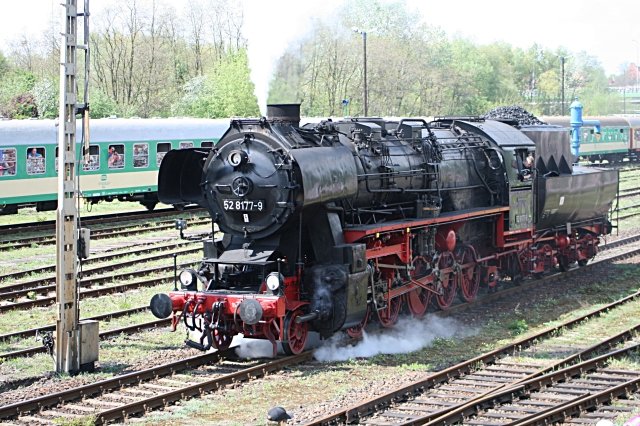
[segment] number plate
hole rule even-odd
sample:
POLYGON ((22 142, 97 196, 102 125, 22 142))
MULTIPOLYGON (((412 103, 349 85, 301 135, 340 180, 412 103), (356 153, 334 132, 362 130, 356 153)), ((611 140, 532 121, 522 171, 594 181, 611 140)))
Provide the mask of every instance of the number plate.
POLYGON ((229 199, 223 199, 223 209, 226 211, 256 212, 260 212, 265 209, 266 205, 264 200, 251 200, 229 199))

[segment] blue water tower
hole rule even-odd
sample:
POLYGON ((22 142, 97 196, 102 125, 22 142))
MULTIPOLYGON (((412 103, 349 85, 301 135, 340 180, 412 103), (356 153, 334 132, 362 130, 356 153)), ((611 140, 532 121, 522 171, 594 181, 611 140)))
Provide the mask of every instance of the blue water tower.
POLYGON ((582 116, 583 106, 576 97, 570 106, 571 114, 570 124, 572 129, 572 142, 571 140, 572 153, 574 157, 574 163, 578 163, 581 138, 580 128, 584 126, 593 126, 597 134, 600 134, 600 124, 599 120, 583 120, 582 116))

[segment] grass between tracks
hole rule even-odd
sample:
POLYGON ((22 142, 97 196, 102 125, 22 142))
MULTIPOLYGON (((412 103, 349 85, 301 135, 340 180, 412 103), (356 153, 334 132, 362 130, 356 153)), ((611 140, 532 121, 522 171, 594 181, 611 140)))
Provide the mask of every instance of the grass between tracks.
MULTIPOLYGON (((292 367, 286 371, 240 387, 212 394, 202 399, 187 401, 167 412, 147 416, 147 424, 173 425, 178 424, 204 424, 231 425, 266 424, 266 412, 273 406, 282 405, 293 415, 309 418, 309 413, 315 411, 320 415, 335 410, 337 405, 345 407, 406 382, 423 377, 434 371, 509 343, 526 335, 585 313, 597 307, 634 292, 640 288, 640 257, 632 260, 613 265, 606 265, 588 275, 570 279, 566 282, 543 286, 535 297, 504 304, 499 310, 490 311, 461 328, 473 329, 473 333, 464 337, 436 338, 428 347, 408 353, 397 355, 377 355, 367 359, 358 358, 343 362, 316 363, 310 366, 292 367)), ((592 345, 601 339, 638 324, 639 302, 635 301, 565 332, 537 347, 535 358, 551 361, 561 359, 564 354, 558 351, 559 347, 571 346, 575 348, 592 345)), ((611 368, 640 370, 640 355, 612 362, 611 368)), ((416 338, 407 334, 406 339, 416 338)), ((522 356, 521 361, 531 360, 522 356)))
MULTIPOLYGON (((125 336, 100 342, 100 364, 112 373, 117 373, 124 361, 134 363, 144 359, 149 350, 159 350, 169 345, 183 346, 184 333, 167 333, 167 329, 142 332, 137 336, 125 336), (122 343, 131 340, 131 345, 122 343)), ((147 305, 154 294, 172 289, 172 284, 164 284, 158 286, 131 291, 126 293, 82 300, 80 305, 82 317, 92 316, 147 305)), ((0 377, 15 379, 43 375, 52 369, 51 358, 45 354, 39 354, 29 358, 23 358, 4 360, 0 359, 0 377)), ((0 327, 3 333, 18 329, 15 324, 20 324, 22 328, 34 327, 39 324, 55 324, 55 312, 53 307, 35 309, 28 311, 10 311, 0 316, 0 327)), ((155 319, 151 313, 145 312, 100 323, 100 332, 134 324, 151 321, 155 319)), ((4 343, 0 343, 0 353, 39 345, 35 338, 4 343)))
MULTIPOLYGON (((119 268, 117 268, 113 271, 108 271, 97 274, 88 275, 89 271, 85 274, 87 280, 93 277, 101 277, 107 275, 122 274, 138 272, 143 269, 158 267, 173 267, 173 257, 169 254, 167 249, 153 253, 145 253, 141 255, 128 255, 124 253, 116 259, 109 261, 87 265, 86 270, 98 267, 112 265, 115 263, 121 263, 149 256, 162 254, 162 251, 167 251, 166 256, 159 259, 146 261, 142 258, 140 263, 119 268)), ((8 279, 4 280, 0 280, 0 291, 5 287, 10 286, 23 281, 30 281, 38 279, 50 278, 53 273, 50 272, 46 273, 31 273, 26 277, 19 280, 14 280, 8 279)), ((179 255, 177 259, 178 263, 182 263, 192 261, 199 261, 202 255, 197 251, 193 253, 183 254, 179 255)), ((117 280, 118 284, 128 282, 124 280, 117 280)), ((140 280, 144 278, 135 278, 135 280, 140 280)), ((196 249, 201 247, 194 246, 196 249)), ((113 284, 117 283, 114 280, 113 284)), ((111 284, 104 284, 107 286, 111 284)))
MULTIPOLYGON (((0 264, 0 275, 5 274, 19 270, 23 271, 56 263, 56 249, 54 245, 41 245, 34 244, 34 245, 0 253, 1 257, 0 264)), ((160 231, 149 228, 148 231, 138 235, 109 238, 91 241, 91 247, 92 253, 99 254, 108 250, 115 250, 119 251, 129 247, 133 248, 139 245, 146 239, 151 241, 155 240, 159 243, 164 244, 171 242, 172 240, 179 241, 179 237, 177 231, 173 229, 163 230, 160 231)), ((206 225, 197 225, 189 228, 189 232, 198 233, 205 233, 210 231, 210 227, 206 225)), ((37 278, 38 274, 31 274, 30 278, 37 278)), ((0 284, 1 285, 11 284, 6 282, 0 284)))
MULTIPOLYGON (((103 202, 93 205, 85 203, 84 199, 81 201, 79 214, 83 217, 87 217, 108 214, 135 211, 143 212, 148 211, 144 206, 136 202, 122 202, 118 201, 108 202, 103 202)), ((35 207, 20 209, 17 214, 0 216, 0 225, 18 224, 32 222, 41 222, 56 219, 56 211, 37 212, 35 207)), ((159 203, 156 209, 163 209, 171 206, 159 203)))

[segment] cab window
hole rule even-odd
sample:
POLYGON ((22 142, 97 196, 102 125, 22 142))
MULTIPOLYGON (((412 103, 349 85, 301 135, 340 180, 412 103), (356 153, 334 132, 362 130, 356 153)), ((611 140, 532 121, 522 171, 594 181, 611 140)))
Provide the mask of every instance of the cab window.
POLYGON ((148 144, 144 143, 145 144, 134 144, 133 147, 134 150, 133 155, 133 164, 134 168, 148 168, 148 144))
POLYGON ((119 169, 124 168, 124 145, 120 144, 115 144, 113 145, 109 145, 108 150, 108 169, 119 169))
POLYGON ((28 147, 26 152, 27 166, 27 173, 31 175, 37 174, 41 174, 45 173, 45 151, 44 147, 28 147))
POLYGON ((184 142, 180 142, 179 147, 181 149, 185 149, 192 148, 194 147, 194 143, 190 141, 182 141, 184 142))
POLYGON ((156 162, 158 167, 159 167, 162 161, 162 160, 166 154, 171 148, 171 144, 167 142, 157 143, 157 149, 156 162))
POLYGON ((14 176, 16 173, 16 148, 2 148, 0 151, 0 177, 5 176, 14 176))

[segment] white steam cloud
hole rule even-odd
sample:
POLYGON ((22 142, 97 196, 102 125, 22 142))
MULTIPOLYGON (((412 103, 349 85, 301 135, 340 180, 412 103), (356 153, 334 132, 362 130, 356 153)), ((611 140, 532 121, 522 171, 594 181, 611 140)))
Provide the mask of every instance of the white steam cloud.
POLYGON ((239 345, 235 350, 237 356, 244 359, 267 358, 273 357, 273 347, 271 342, 267 340, 245 338, 240 335, 236 335, 233 342, 239 345))
POLYGON ((393 328, 383 329, 373 333, 364 333, 362 340, 353 345, 344 346, 344 339, 342 335, 337 335, 326 341, 326 343, 315 351, 314 356, 318 361, 344 361, 355 358, 366 358, 381 354, 392 354, 407 353, 421 349, 427 346, 437 338, 448 338, 455 335, 461 337, 469 334, 469 329, 451 318, 441 318, 434 315, 429 315, 421 320, 405 317, 401 318, 393 328))
MULTIPOLYGON (((304 36, 311 28, 311 19, 325 16, 338 4, 338 0, 314 0, 302 2, 293 0, 244 0, 244 23, 243 32, 248 41, 248 58, 251 71, 251 78, 255 86, 255 92, 262 115, 266 115, 266 107, 269 90, 269 86, 274 75, 277 62, 292 42, 304 36)), ((291 102, 297 101, 292 98, 291 102)))

